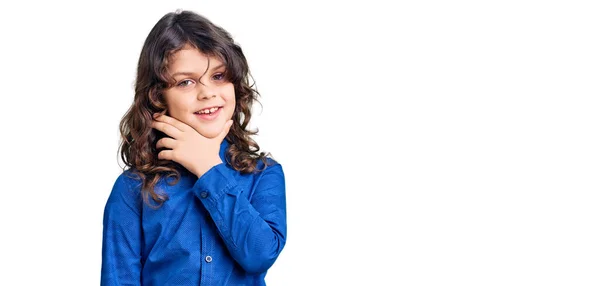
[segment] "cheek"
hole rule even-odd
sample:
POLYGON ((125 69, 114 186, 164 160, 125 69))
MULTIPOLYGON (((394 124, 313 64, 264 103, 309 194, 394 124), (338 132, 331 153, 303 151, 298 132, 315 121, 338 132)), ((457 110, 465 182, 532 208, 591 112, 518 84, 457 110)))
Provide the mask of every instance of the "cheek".
POLYGON ((228 98, 227 99, 227 104, 228 104, 230 108, 229 109, 229 117, 233 116, 233 115, 235 112, 236 106, 236 102, 235 95, 233 95, 228 98))
POLYGON ((167 108, 167 112, 169 116, 177 115, 177 108, 175 103, 170 101, 166 101, 167 108))
POLYGON ((182 114, 187 112, 187 107, 191 105, 190 104, 182 100, 184 97, 180 96, 178 97, 172 96, 167 98, 166 103, 169 114, 174 115, 182 114))
POLYGON ((235 95, 235 90, 233 86, 233 84, 231 84, 226 94, 227 94, 227 99, 228 103, 234 106, 235 106, 236 102, 235 95))

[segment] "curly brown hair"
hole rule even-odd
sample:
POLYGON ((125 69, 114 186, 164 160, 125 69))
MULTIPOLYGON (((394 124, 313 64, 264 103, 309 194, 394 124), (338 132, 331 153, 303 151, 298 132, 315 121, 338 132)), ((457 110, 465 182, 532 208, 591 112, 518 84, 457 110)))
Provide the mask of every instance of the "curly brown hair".
POLYGON ((169 58, 187 44, 196 48, 204 54, 220 57, 226 67, 225 79, 233 83, 236 103, 233 118, 234 123, 225 139, 231 143, 226 153, 226 160, 235 170, 245 173, 260 171, 257 166, 260 159, 267 166, 267 154, 260 152, 258 144, 250 137, 258 133, 258 129, 247 130, 251 117, 252 105, 258 99, 259 93, 249 82, 250 74, 248 64, 240 46, 236 44, 228 32, 197 13, 189 11, 167 13, 157 22, 146 39, 140 55, 137 70, 134 101, 120 122, 121 143, 119 149, 121 158, 125 164, 123 171, 128 167, 142 182, 142 198, 146 204, 158 207, 169 198, 165 195, 155 191, 155 186, 163 176, 177 178, 172 184, 178 183, 183 167, 178 163, 167 160, 158 160, 156 142, 165 135, 151 127, 154 113, 166 113, 167 107, 162 95, 163 91, 174 84, 167 71, 169 58))

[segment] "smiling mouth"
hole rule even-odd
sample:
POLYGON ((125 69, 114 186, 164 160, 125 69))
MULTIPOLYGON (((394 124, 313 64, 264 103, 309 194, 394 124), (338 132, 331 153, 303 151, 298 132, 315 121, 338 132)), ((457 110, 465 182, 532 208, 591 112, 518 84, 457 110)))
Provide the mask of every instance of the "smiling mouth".
POLYGON ((194 114, 205 115, 203 114, 210 115, 214 113, 223 107, 217 106, 217 107, 213 107, 204 109, 194 112, 194 114))

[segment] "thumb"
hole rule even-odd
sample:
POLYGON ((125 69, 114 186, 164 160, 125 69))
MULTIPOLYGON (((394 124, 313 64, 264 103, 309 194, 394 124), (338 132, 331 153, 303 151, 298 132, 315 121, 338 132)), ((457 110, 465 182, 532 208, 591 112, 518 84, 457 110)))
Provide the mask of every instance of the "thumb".
POLYGON ((221 132, 218 136, 219 141, 221 141, 226 137, 229 132, 230 129, 233 124, 233 120, 230 120, 226 122, 222 131, 221 132))

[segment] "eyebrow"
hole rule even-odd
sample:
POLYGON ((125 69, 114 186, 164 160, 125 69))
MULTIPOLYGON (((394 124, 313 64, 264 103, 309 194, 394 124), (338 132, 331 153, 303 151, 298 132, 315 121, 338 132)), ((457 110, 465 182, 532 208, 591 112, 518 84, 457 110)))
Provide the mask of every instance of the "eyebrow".
MULTIPOLYGON (((188 76, 197 75, 197 73, 193 72, 189 72, 184 71, 180 72, 177 72, 171 75, 173 77, 180 75, 188 76)), ((221 63, 222 64, 220 64, 216 66, 211 69, 212 71, 217 70, 225 66, 225 65, 221 63)))

